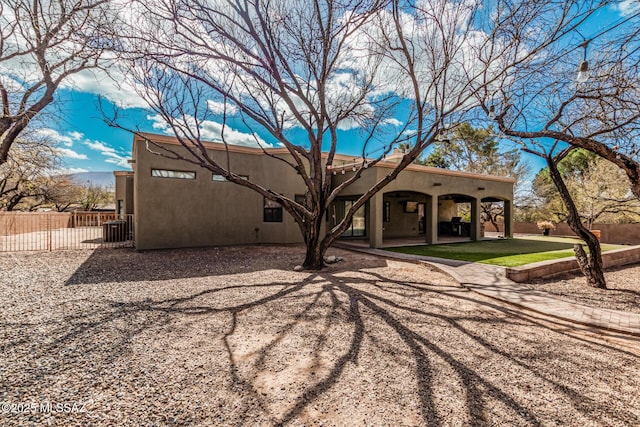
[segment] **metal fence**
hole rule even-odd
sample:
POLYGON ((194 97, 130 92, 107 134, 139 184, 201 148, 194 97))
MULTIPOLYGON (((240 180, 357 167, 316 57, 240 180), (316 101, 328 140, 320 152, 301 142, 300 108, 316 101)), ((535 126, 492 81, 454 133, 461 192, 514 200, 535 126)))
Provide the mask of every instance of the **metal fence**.
POLYGON ((134 224, 133 215, 118 215, 112 212, 73 212, 69 213, 45 212, 0 212, 0 252, 31 251, 49 251, 69 249, 89 249, 109 247, 134 247, 134 224))

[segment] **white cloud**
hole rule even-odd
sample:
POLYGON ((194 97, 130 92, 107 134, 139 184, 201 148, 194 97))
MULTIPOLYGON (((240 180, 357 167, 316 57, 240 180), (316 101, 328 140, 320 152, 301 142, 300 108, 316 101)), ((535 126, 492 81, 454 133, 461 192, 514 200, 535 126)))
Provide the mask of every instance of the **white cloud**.
POLYGON ((398 127, 401 126, 402 126, 403 122, 395 118, 388 118, 382 121, 384 122, 382 123, 398 127))
POLYGON ((72 139, 77 140, 78 140, 84 137, 84 134, 80 132, 74 131, 70 131, 72 132, 68 132, 68 134, 72 139))
POLYGON ((54 129, 48 128, 42 128, 34 130, 35 133, 41 137, 56 143, 61 143, 68 147, 72 146, 74 142, 80 140, 84 136, 82 133, 75 131, 68 132, 63 135, 58 131, 54 129))
MULTIPOLYGON (((181 119, 176 119, 174 123, 178 129, 199 129, 202 140, 216 142, 222 142, 223 125, 218 122, 207 120, 196 121, 192 116, 186 116, 181 119)), ((228 144, 252 147, 270 147, 270 144, 267 143, 255 133, 247 133, 236 130, 228 126, 224 126, 224 138, 228 144)), ((163 131, 164 134, 175 135, 174 131, 164 119, 158 115, 146 117, 153 122, 152 128, 163 131)), ((188 135, 188 132, 181 131, 183 135, 188 135)))
POLYGON ((51 171, 50 175, 67 175, 80 173, 89 172, 89 170, 81 168, 60 168, 51 171))
POLYGON ((153 121, 152 125, 153 129, 160 130, 164 132, 165 133, 171 134, 170 125, 159 115, 158 114, 151 116, 152 115, 147 115, 147 119, 153 121))
POLYGON ((88 158, 85 154, 81 154, 67 148, 55 148, 55 151, 61 156, 67 158, 82 160, 87 160, 88 158))
POLYGON ((11 71, 4 67, 0 67, 0 83, 10 92, 20 92, 24 90, 23 85, 13 78, 8 75, 11 71))
POLYGON ((131 157, 131 153, 127 153, 119 152, 114 148, 101 141, 93 141, 87 140, 83 143, 92 150, 99 152, 99 153, 104 156, 108 158, 104 160, 106 164, 107 163, 114 164, 126 168, 131 168, 127 160, 131 157))
POLYGON ((229 103, 220 102, 212 100, 208 100, 207 103, 208 109, 214 114, 220 115, 225 114, 225 108, 226 110, 226 115, 229 116, 237 114, 238 110, 236 106, 229 103))
POLYGON ((623 0, 618 4, 614 6, 614 9, 618 11, 621 15, 626 16, 630 15, 640 10, 640 2, 637 0, 623 0))
POLYGON ((116 150, 112 147, 108 146, 104 143, 99 141, 92 141, 88 140, 83 143, 86 145, 92 150, 101 152, 101 154, 106 155, 110 155, 115 154, 116 150))
POLYGON ((91 93, 99 95, 105 98, 120 108, 148 108, 148 104, 138 95, 135 85, 132 85, 126 77, 115 66, 109 68, 109 75, 100 70, 83 70, 71 76, 62 83, 64 87, 77 91, 91 93))
POLYGON ((131 167, 129 163, 127 158, 107 158, 109 159, 105 159, 105 163, 116 164, 114 165, 120 166, 125 168, 129 168, 131 167))

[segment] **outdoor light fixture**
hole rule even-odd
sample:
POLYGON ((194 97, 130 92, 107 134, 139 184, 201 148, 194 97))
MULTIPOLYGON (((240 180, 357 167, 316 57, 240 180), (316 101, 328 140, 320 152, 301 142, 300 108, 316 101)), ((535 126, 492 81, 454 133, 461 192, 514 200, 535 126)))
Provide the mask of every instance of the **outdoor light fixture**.
POLYGON ((588 70, 589 71, 588 61, 584 60, 580 63, 578 70, 578 74, 576 80, 576 81, 580 83, 584 83, 588 80, 589 76, 588 70))
POLYGON ((495 107, 496 106, 492 105, 489 107, 489 111, 488 115, 489 119, 494 120, 496 118, 495 107))
POLYGON ((578 69, 578 73, 576 79, 577 83, 585 83, 589 78, 589 66, 588 62, 586 58, 587 52, 587 48, 591 40, 585 40, 578 46, 583 48, 583 59, 580 63, 578 69))
POLYGON ((341 174, 345 175, 343 174, 345 174, 345 170, 343 169, 342 168, 341 174))

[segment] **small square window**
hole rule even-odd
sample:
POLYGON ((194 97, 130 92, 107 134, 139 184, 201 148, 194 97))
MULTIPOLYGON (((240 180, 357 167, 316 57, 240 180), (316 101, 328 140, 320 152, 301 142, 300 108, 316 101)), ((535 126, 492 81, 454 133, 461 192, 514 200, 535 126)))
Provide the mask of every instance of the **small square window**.
POLYGON ((263 222, 283 222, 283 209, 281 205, 276 202, 270 200, 264 197, 263 222))

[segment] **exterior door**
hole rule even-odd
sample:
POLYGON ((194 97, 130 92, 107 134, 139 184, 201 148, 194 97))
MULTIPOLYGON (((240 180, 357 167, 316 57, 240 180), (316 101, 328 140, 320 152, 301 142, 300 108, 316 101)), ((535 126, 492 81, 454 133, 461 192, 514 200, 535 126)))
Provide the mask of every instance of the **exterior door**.
MULTIPOLYGON (((357 210, 353 216, 352 221, 349 228, 342 234, 342 237, 366 237, 366 215, 365 204, 357 210)), ((349 200, 344 200, 339 207, 341 211, 338 215, 339 220, 343 219, 345 214, 353 205, 353 201, 349 200)))

